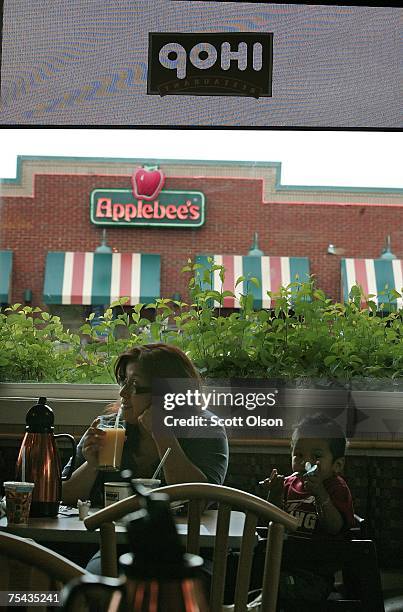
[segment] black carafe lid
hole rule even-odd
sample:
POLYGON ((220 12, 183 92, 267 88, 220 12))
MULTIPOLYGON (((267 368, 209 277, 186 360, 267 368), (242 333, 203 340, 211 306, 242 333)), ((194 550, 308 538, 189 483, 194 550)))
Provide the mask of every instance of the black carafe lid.
POLYGON ((53 431, 54 419, 54 415, 53 411, 46 403, 46 397, 40 397, 37 404, 36 404, 29 409, 26 416, 26 431, 32 433, 50 433, 53 431))
MULTIPOLYGON (((143 497, 145 507, 127 516, 125 521, 129 543, 132 552, 121 556, 119 560, 127 576, 145 579, 180 579, 194 576, 197 569, 202 565, 203 561, 201 557, 194 555, 184 554, 169 505, 169 497, 164 493, 153 492, 143 497)), ((140 487, 137 487, 137 493, 139 493, 140 487)))

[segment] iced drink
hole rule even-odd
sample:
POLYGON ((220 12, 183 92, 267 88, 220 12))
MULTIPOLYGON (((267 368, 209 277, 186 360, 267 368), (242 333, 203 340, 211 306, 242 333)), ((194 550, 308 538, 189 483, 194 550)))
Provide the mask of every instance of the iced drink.
POLYGON ((120 469, 122 453, 126 433, 123 425, 121 424, 116 428, 113 423, 111 424, 101 423, 100 423, 99 427, 105 431, 105 435, 102 447, 99 449, 98 456, 98 469, 106 471, 116 471, 120 469))
POLYGON ((32 491, 34 487, 34 483, 9 481, 4 483, 6 498, 6 511, 8 524, 13 524, 26 525, 28 521, 32 497, 32 491))

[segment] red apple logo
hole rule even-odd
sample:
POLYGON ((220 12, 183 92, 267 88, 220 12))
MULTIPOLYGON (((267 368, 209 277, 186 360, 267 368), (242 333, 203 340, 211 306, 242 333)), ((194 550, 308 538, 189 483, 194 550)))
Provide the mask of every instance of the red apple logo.
POLYGON ((162 171, 155 167, 144 167, 136 169, 132 176, 132 183, 133 193, 136 199, 155 200, 165 184, 165 177, 162 171))

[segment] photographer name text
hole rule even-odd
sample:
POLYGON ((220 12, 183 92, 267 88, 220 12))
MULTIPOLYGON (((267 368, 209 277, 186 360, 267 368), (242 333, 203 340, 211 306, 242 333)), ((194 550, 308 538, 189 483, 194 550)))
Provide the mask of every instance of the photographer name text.
POLYGON ((175 417, 171 414, 164 417, 164 425, 167 427, 183 427, 187 428, 202 427, 228 427, 232 428, 255 427, 269 428, 274 427, 283 427, 283 419, 279 418, 265 418, 258 415, 239 416, 227 417, 219 417, 216 415, 211 415, 209 418, 201 415, 193 415, 186 418, 181 418, 175 417))

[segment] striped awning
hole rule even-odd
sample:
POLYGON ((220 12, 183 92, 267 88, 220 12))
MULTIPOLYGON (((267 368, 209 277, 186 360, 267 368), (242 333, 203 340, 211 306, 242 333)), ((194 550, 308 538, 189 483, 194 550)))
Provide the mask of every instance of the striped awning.
POLYGON ((11 299, 11 284, 12 262, 13 255, 12 251, 5 250, 0 252, 0 303, 10 303, 11 299))
POLYGON ((147 303, 160 296, 160 256, 153 254, 127 253, 113 253, 109 254, 89 252, 49 252, 47 256, 44 289, 44 303, 55 304, 108 305, 120 297, 130 297, 128 304, 147 303))
MULTIPOLYGON (((304 257, 280 257, 264 256, 260 257, 235 255, 198 255, 195 262, 201 265, 205 268, 209 268, 213 265, 222 265, 225 269, 225 276, 224 285, 222 285, 218 270, 213 273, 213 289, 217 291, 232 291, 236 297, 224 297, 223 307, 234 308, 240 308, 239 295, 247 293, 254 295, 254 308, 269 308, 274 306, 266 291, 278 292, 281 286, 286 286, 294 281, 304 282, 308 280, 310 272, 309 265, 309 259, 304 257), (255 276, 259 281, 259 288, 247 279, 255 276), (243 275, 246 279, 235 287, 236 279, 243 275), (213 258, 215 264, 209 264, 208 257, 213 258)), ((211 284, 202 282, 203 289, 209 289, 211 284)), ((200 269, 199 279, 203 279, 203 269, 200 269)))
MULTIPOLYGON (((386 308, 388 299, 385 295, 378 295, 382 292, 394 289, 402 294, 403 282, 403 260, 369 259, 357 259, 347 258, 341 260, 342 299, 347 302, 352 286, 357 285, 361 286, 365 295, 373 294, 377 297, 370 298, 378 304, 384 303, 386 308)), ((390 300, 393 308, 403 308, 403 298, 394 298, 390 300)))

